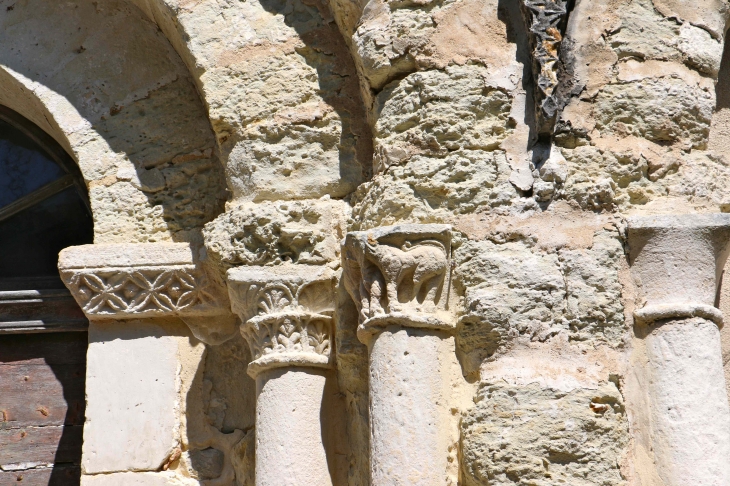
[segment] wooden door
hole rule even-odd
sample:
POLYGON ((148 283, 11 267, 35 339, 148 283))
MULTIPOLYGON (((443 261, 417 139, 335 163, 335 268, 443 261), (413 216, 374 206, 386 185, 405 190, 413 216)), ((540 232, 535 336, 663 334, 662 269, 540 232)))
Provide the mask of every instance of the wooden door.
POLYGON ((92 243, 93 227, 85 189, 77 167, 54 140, 14 112, 0 106, 0 485, 75 486, 80 485, 80 466, 85 404, 85 376, 88 322, 58 276, 57 261, 59 251, 68 246, 92 243))

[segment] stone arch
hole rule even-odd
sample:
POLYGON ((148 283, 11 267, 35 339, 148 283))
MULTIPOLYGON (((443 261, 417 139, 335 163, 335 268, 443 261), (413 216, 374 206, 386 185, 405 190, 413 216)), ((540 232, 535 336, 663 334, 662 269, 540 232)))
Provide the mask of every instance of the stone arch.
POLYGON ((196 239, 202 225, 220 213, 227 195, 214 137, 206 113, 189 72, 164 35, 138 8, 125 0, 102 2, 83 1, 72 4, 26 0, 0 12, 0 43, 0 103, 24 115, 56 139, 78 163, 88 187, 95 223, 96 243, 121 242, 187 241, 196 239))

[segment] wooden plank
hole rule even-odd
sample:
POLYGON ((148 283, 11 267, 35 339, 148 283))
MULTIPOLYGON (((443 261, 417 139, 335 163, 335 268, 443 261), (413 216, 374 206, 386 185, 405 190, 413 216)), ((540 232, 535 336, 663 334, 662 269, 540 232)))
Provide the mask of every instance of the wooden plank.
MULTIPOLYGON (((80 463, 82 438, 82 426, 51 426, 47 427, 29 427, 20 429, 0 430, 0 466, 19 464, 27 464, 80 463)), ((2 468, 8 470, 7 466, 2 468)))
POLYGON ((37 290, 24 290, 0 291, 0 333, 9 333, 83 331, 88 327, 88 321, 74 299, 66 289, 41 289, 37 290))
POLYGON ((85 398, 84 386, 85 382, 85 368, 83 364, 60 365, 30 364, 14 365, 0 364, 0 429, 5 429, 32 426, 65 425, 82 425, 84 420, 85 398))
POLYGON ((76 466, 57 466, 53 468, 32 469, 14 472, 0 472, 0 486, 78 486, 80 482, 80 467, 76 466))
POLYGON ((86 360, 86 351, 88 344, 88 337, 86 333, 78 333, 65 333, 41 335, 0 335, 0 363, 13 364, 83 364, 86 360))

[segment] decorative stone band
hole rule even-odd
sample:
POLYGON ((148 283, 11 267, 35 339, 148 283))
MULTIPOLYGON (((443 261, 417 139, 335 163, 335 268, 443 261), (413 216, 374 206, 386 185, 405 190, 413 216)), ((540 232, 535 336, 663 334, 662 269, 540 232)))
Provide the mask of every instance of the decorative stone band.
POLYGON ((676 319, 698 317, 714 322, 719 327, 723 327, 723 316, 720 310, 710 305, 699 303, 679 303, 675 304, 659 304, 646 306, 634 312, 634 318, 638 324, 649 324, 657 320, 670 319, 676 319))
POLYGON ((232 307, 242 320, 241 333, 249 344, 253 360, 249 365, 248 374, 255 378, 261 371, 279 367, 298 366, 328 368, 332 367, 331 350, 334 307, 334 273, 328 267, 291 264, 277 267, 241 267, 229 270, 227 276, 232 307))
POLYGON ((384 327, 395 324, 410 327, 448 330, 455 327, 454 318, 449 306, 451 267, 451 229, 450 225, 428 224, 407 224, 398 226, 382 227, 367 231, 348 233, 343 245, 343 278, 345 286, 359 310, 358 337, 364 341, 384 327))
POLYGON ((105 319, 144 318, 162 316, 212 316, 230 313, 227 296, 221 283, 196 261, 193 249, 186 243, 164 243, 160 244, 123 244, 85 245, 64 249, 59 255, 59 268, 62 279, 89 319, 105 319))
POLYGON ((373 317, 368 319, 359 325, 357 329, 357 333, 358 339, 362 342, 367 342, 371 337, 387 327, 393 325, 397 325, 409 328, 439 330, 452 332, 455 328, 456 324, 450 320, 450 315, 444 312, 442 316, 434 315, 419 315, 400 312, 394 312, 392 313, 373 317))

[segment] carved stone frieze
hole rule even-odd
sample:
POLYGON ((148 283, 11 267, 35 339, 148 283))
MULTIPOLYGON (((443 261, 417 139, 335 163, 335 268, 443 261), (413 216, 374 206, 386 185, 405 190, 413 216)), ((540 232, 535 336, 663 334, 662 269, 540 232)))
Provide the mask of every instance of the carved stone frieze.
POLYGON ((62 251, 59 258, 59 268, 62 279, 87 316, 94 319, 112 318, 117 319, 168 316, 208 316, 226 314, 228 305, 227 297, 219 282, 194 259, 193 251, 188 244, 166 243, 162 244, 126 244, 88 245, 68 248, 62 251))
POLYGON ((232 307, 242 320, 241 332, 249 344, 253 360, 249 365, 249 374, 255 377, 263 370, 277 367, 294 366, 330 367, 334 306, 334 273, 326 267, 301 265, 260 268, 242 267, 229 270, 227 276, 232 307))
POLYGON ((454 326, 449 304, 451 265, 451 229, 450 225, 428 224, 407 224, 349 233, 346 237, 343 250, 344 284, 359 310, 359 338, 365 339, 379 328, 396 322, 408 326, 441 329, 450 329, 454 326))

